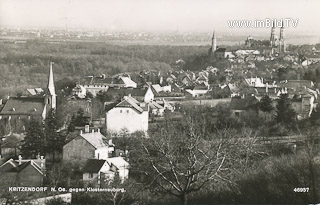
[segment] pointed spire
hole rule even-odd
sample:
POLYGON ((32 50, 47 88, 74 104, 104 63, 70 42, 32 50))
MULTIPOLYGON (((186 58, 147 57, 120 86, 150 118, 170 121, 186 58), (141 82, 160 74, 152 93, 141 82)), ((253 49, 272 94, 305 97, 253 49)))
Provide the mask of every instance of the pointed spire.
POLYGON ((215 29, 213 32, 212 41, 212 48, 211 46, 212 52, 216 51, 217 45, 215 33, 215 29))
POLYGON ((55 90, 54 83, 53 72, 52 65, 55 63, 51 62, 50 63, 49 77, 48 82, 48 89, 51 95, 55 95, 55 90))

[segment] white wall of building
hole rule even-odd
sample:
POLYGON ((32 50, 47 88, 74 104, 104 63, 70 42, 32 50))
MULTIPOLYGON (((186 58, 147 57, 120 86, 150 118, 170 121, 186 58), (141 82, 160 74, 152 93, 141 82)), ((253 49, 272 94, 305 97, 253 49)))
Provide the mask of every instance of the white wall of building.
POLYGON ((123 128, 127 129, 130 133, 132 133, 136 131, 147 131, 148 129, 148 111, 144 111, 141 113, 139 113, 132 108, 127 108, 115 107, 107 112, 106 115, 106 122, 107 130, 109 131, 116 132, 120 132, 123 128))

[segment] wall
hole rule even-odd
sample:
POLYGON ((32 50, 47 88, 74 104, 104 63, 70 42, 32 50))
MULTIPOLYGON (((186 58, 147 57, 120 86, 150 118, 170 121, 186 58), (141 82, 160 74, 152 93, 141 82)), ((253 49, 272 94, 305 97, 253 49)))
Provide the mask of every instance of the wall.
POLYGON ((19 179, 20 185, 25 186, 30 186, 34 187, 38 186, 38 187, 43 185, 43 175, 39 172, 30 164, 19 173, 19 179))
POLYGON ((95 148, 84 139, 80 136, 77 137, 68 143, 63 147, 63 159, 66 160, 74 160, 74 159, 78 160, 82 160, 91 159, 95 157, 95 148))
POLYGON ((122 130, 121 129, 125 128, 131 133, 132 133, 136 131, 147 131, 148 129, 148 111, 144 111, 143 113, 139 113, 137 112, 132 108, 121 108, 115 107, 107 112, 106 115, 106 122, 107 130, 112 131, 118 132, 122 130))
POLYGON ((154 100, 154 95, 150 88, 149 87, 146 93, 144 98, 144 102, 148 103, 149 102, 153 100, 154 100))

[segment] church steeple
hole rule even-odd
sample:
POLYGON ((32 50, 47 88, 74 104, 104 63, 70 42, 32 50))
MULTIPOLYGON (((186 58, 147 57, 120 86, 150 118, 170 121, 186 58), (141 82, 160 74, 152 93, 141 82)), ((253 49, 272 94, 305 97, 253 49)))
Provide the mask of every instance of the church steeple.
POLYGON ((279 46, 279 51, 280 53, 285 52, 286 52, 285 36, 284 30, 284 26, 283 25, 280 29, 280 33, 279 46))
POLYGON ((212 42, 212 52, 215 52, 217 48, 217 44, 216 40, 215 31, 213 31, 212 42))
POLYGON ((56 96, 54 83, 53 70, 53 62, 50 62, 49 74, 48 83, 47 90, 48 88, 47 97, 47 103, 45 104, 49 104, 51 105, 50 108, 55 109, 56 107, 56 96))
POLYGON ((270 45, 271 47, 275 46, 275 27, 273 24, 271 31, 270 41, 270 45))

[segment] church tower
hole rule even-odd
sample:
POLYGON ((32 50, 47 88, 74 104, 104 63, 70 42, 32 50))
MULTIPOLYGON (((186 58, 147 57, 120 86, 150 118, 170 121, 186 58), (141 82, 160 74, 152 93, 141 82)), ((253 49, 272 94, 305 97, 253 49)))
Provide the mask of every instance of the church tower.
POLYGON ((275 28, 273 24, 271 31, 270 42, 270 46, 273 47, 275 46, 275 39, 276 41, 275 34, 275 28))
POLYGON ((280 29, 280 33, 279 46, 279 53, 285 53, 286 51, 285 35, 284 31, 284 27, 283 25, 280 29))
POLYGON ((216 40, 215 31, 213 32, 212 41, 212 53, 214 53, 215 52, 217 48, 217 44, 216 40))
POLYGON ((45 98, 45 104, 51 109, 55 109, 56 107, 56 96, 54 83, 53 70, 52 65, 53 67, 53 62, 50 62, 49 74, 47 90, 45 98))

